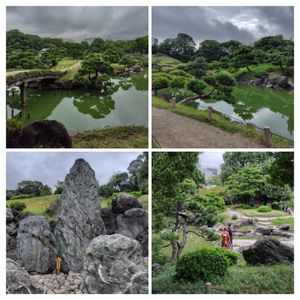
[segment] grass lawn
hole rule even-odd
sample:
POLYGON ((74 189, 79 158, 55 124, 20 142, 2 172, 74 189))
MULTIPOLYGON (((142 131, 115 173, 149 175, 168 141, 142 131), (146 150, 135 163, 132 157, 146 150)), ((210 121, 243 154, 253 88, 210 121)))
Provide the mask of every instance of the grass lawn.
POLYGON ((9 207, 11 203, 18 202, 22 202, 26 204, 26 208, 25 210, 26 212, 30 212, 35 215, 42 215, 45 213, 46 209, 50 207, 51 202, 55 200, 57 196, 58 195, 49 195, 47 196, 37 197, 25 199, 12 200, 8 200, 6 203, 9 207))
POLYGON ((291 218, 279 218, 272 220, 271 224, 272 222, 272 226, 273 225, 279 226, 285 224, 294 225, 294 217, 289 217, 291 218))
MULTIPOLYGON (((233 123, 227 118, 214 112, 212 115, 211 125, 215 126, 227 132, 234 133, 239 133, 243 136, 249 138, 255 139, 258 143, 262 143, 262 134, 258 132, 254 129, 250 127, 239 124, 233 123)), ((152 97, 152 105, 159 108, 166 109, 173 112, 196 120, 202 122, 208 122, 208 115, 207 111, 203 111, 184 105, 178 105, 174 106, 168 102, 160 98, 156 97, 152 97)), ((271 147, 285 147, 289 148, 293 147, 293 142, 289 142, 274 136, 270 138, 271 147)))
POLYGON ((234 208, 236 209, 233 209, 249 217, 280 217, 285 216, 287 215, 283 212, 278 210, 272 210, 271 212, 267 212, 261 213, 263 212, 258 212, 258 210, 256 208, 250 209, 234 208))
MULTIPOLYGON (((212 280, 212 293, 215 294, 290 294, 294 293, 294 268, 293 264, 282 264, 271 266, 264 265, 260 266, 249 266, 245 264, 240 264, 235 266, 229 267, 227 274, 223 277, 212 280)), ((180 281, 176 281, 174 277, 176 273, 175 266, 169 265, 164 270, 153 277, 152 284, 152 292, 155 294, 203 294, 205 291, 205 281, 201 280, 192 283, 180 281)))
POLYGON ((157 64, 161 67, 163 71, 169 71, 176 68, 178 66, 183 64, 182 62, 178 60, 168 56, 162 55, 153 55, 152 58, 152 62, 153 64, 157 64))
POLYGON ((84 131, 72 136, 72 140, 73 148, 144 148, 148 147, 148 129, 143 126, 138 126, 131 125, 127 126, 122 126, 107 128, 84 131))
POLYGON ((78 70, 81 68, 79 67, 72 69, 68 71, 67 72, 67 73, 63 75, 63 76, 59 78, 59 81, 66 81, 74 79, 74 78, 78 72, 78 70))
POLYGON ((67 57, 66 57, 61 60, 60 60, 56 66, 51 69, 54 70, 61 70, 69 67, 78 62, 79 60, 74 59, 67 57))

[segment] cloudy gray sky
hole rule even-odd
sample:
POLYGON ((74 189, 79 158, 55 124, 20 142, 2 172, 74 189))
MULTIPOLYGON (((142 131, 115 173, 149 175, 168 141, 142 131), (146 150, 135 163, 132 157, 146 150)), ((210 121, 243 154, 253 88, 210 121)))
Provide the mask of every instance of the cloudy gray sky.
POLYGON ((107 6, 97 7, 63 6, 59 7, 35 6, 37 7, 23 6, 9 6, 7 9, 7 15, 6 20, 7 30, 12 29, 18 29, 23 32, 43 36, 77 40, 83 40, 89 38, 100 37, 106 39, 133 39, 139 36, 143 36, 148 34, 148 7, 111 7, 107 6))
POLYGON ((200 159, 201 169, 210 168, 216 168, 220 170, 220 167, 223 162, 223 154, 226 152, 222 151, 224 152, 204 152, 200 154, 200 159))
POLYGON ((245 7, 233 6, 223 7, 219 6, 203 7, 179 7, 153 7, 152 16, 152 26, 153 36, 162 40, 170 37, 174 37, 179 33, 186 33, 193 37, 194 41, 198 43, 206 39, 212 39, 220 41, 227 41, 233 39, 238 40, 244 43, 252 43, 256 40, 264 36, 281 34, 286 38, 290 38, 294 36, 293 30, 294 24, 294 12, 293 7, 285 6, 251 6, 245 7))
POLYGON ((15 189, 18 182, 25 180, 37 180, 47 184, 53 188, 58 180, 64 180, 66 174, 67 174, 77 158, 83 158, 88 162, 96 173, 96 177, 100 185, 105 184, 114 173, 120 171, 126 171, 129 163, 142 153, 134 152, 111 152, 107 153, 97 152, 74 152, 70 153, 62 152, 9 152, 7 155, 7 189, 15 189))

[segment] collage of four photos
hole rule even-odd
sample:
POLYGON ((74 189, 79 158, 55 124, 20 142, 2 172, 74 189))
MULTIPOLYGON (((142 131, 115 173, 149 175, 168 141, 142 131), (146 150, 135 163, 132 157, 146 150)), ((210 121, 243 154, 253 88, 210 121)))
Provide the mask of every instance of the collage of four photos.
POLYGON ((6 294, 294 294, 294 6, 6 6, 6 294))

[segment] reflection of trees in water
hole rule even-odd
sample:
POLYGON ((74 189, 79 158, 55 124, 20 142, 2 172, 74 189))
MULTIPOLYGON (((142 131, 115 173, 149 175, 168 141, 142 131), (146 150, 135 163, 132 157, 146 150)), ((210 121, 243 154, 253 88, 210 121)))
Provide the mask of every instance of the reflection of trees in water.
POLYGON ((95 119, 100 119, 106 117, 111 111, 115 109, 115 103, 111 96, 112 94, 103 93, 101 94, 94 94, 86 93, 76 98, 73 100, 73 104, 78 110, 78 111, 84 114, 88 114, 89 115, 95 119))
POLYGON ((121 78, 118 82, 118 87, 120 87, 124 90, 126 91, 130 89, 131 86, 132 88, 132 81, 131 77, 126 77, 128 78, 124 77, 126 78, 121 78))
POLYGON ((254 114, 258 111, 256 107, 248 105, 247 105, 244 103, 230 103, 232 104, 234 108, 234 112, 241 118, 245 121, 250 120, 254 117, 254 114))
POLYGON ((147 91, 148 89, 148 76, 145 75, 148 73, 144 73, 144 72, 142 73, 133 75, 131 78, 132 83, 137 91, 147 91))

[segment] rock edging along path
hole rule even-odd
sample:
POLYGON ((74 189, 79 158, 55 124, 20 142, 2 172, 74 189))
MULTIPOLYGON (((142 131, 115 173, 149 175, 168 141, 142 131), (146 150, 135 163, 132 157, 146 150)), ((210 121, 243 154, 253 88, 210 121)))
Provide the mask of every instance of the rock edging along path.
POLYGON ((160 147, 165 148, 241 148, 264 148, 264 146, 252 139, 243 137, 237 133, 229 133, 211 125, 183 116, 174 113, 167 110, 154 107, 152 107, 152 133, 155 140, 156 140, 160 147))

